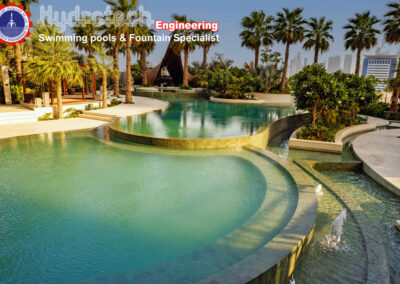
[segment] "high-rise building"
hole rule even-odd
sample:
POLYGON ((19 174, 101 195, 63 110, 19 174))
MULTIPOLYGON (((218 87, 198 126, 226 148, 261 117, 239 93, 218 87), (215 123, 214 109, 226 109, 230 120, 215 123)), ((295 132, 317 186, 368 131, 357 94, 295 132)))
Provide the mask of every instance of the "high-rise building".
POLYGON ((352 65, 352 55, 350 54, 346 54, 344 59, 344 63, 343 72, 346 73, 351 73, 352 65))
POLYGON ((380 80, 376 88, 378 90, 384 90, 387 86, 386 81, 390 78, 394 78, 396 75, 396 71, 399 60, 399 56, 395 55, 372 55, 370 56, 366 55, 363 63, 362 76, 374 76, 380 80))
POLYGON ((331 56, 333 57, 329 57, 328 64, 328 71, 329 73, 333 73, 339 70, 340 70, 341 58, 340 56, 331 56))
POLYGON ((295 73, 297 73, 301 71, 302 67, 302 61, 300 52, 299 51, 296 57, 295 64, 296 64, 296 68, 295 73))
POLYGON ((303 67, 308 66, 308 59, 306 58, 304 58, 304 63, 303 67))

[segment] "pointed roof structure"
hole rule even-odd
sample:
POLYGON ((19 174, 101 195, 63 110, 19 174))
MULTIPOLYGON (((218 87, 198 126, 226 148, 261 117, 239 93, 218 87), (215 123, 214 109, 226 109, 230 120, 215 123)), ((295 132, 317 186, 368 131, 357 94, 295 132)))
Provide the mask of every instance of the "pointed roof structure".
MULTIPOLYGON (((160 64, 155 67, 147 72, 148 76, 148 80, 151 85, 155 85, 159 77, 160 79, 162 68, 166 67, 172 79, 174 85, 178 86, 182 85, 183 81, 183 66, 181 56, 175 53, 169 45, 165 54, 160 64)), ((189 83, 193 79, 193 75, 189 74, 189 83)))

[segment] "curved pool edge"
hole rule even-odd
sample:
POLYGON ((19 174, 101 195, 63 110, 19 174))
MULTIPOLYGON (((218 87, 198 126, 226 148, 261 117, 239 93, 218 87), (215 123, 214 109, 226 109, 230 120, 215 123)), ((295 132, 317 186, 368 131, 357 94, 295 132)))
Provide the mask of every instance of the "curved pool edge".
POLYGON ((369 218, 358 203, 342 189, 337 186, 328 178, 312 167, 313 161, 298 160, 294 162, 298 165, 307 173, 311 175, 315 179, 320 182, 332 192, 346 207, 351 213, 355 219, 359 227, 364 240, 364 245, 367 256, 366 283, 385 283, 389 284, 390 282, 388 261, 382 239, 369 218))
POLYGON ((246 146, 245 149, 271 161, 288 173, 293 180, 298 190, 298 205, 292 217, 283 230, 264 246, 248 257, 225 270, 220 273, 199 281, 199 283, 285 283, 293 273, 297 260, 302 252, 311 241, 314 231, 316 218, 318 210, 318 200, 315 193, 313 184, 303 171, 292 163, 271 152, 252 146, 246 146))

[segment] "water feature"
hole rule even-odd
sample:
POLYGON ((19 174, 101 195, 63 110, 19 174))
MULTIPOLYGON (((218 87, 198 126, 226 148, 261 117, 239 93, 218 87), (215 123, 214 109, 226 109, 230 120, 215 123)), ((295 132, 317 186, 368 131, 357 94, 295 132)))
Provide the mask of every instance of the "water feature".
MULTIPOLYGON (((173 151, 109 140, 106 132, 96 130, 97 135, 87 132, 51 134, 7 139, 0 141, 0 222, 1 226, 0 243, 0 279, 5 282, 61 282, 87 279, 122 273, 139 273, 143 271, 152 271, 148 275, 158 276, 151 268, 171 262, 175 263, 189 255, 202 259, 206 247, 215 243, 225 236, 241 226, 255 214, 263 202, 274 218, 270 219, 271 230, 262 234, 257 245, 243 241, 240 245, 227 242, 218 244, 220 250, 234 256, 228 261, 239 261, 267 242, 285 226, 296 208, 297 196, 293 184, 274 164, 246 151, 173 151), (271 173, 269 177, 265 180, 265 172, 271 173), (262 169, 255 164, 262 163, 262 169)), ((221 261, 221 266, 206 267, 208 262, 204 261, 205 267, 190 267, 189 260, 187 268, 176 273, 177 277, 196 277, 195 281, 221 270, 233 263, 221 261)))
POLYGON ((162 112, 154 112, 139 116, 130 117, 121 119, 120 124, 122 129, 141 134, 165 138, 227 138, 247 136, 253 134, 258 130, 260 126, 265 125, 280 118, 294 113, 294 109, 290 108, 270 107, 262 105, 216 103, 203 99, 175 99, 167 99, 170 103, 170 107, 166 110, 162 112))

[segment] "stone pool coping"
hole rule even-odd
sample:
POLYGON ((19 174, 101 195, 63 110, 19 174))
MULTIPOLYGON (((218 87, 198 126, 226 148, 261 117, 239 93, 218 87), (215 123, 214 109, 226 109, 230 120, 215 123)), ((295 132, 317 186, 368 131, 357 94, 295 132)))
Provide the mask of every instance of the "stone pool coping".
POLYGON ((301 127, 292 133, 289 140, 289 148, 292 149, 311 151, 322 152, 335 153, 339 154, 343 152, 344 144, 353 136, 367 132, 373 131, 378 127, 383 127, 387 125, 376 118, 368 117, 368 123, 356 125, 347 127, 337 132, 335 136, 335 142, 315 141, 312 140, 298 139, 296 134, 300 131, 301 127))
MULTIPOLYGON (((367 276, 366 283, 380 283, 389 284, 390 282, 389 269, 385 248, 379 234, 370 220, 358 203, 342 189, 332 181, 314 168, 316 164, 321 168, 335 168, 334 163, 326 163, 326 165, 322 162, 298 160, 294 162, 300 166, 303 170, 327 188, 342 201, 353 216, 358 224, 364 239, 364 245, 367 256, 367 270, 366 268, 367 276)), ((358 163, 348 163, 346 167, 347 169, 352 167, 356 168, 359 167, 358 163)))
POLYGON ((318 209, 318 202, 313 185, 307 176, 297 167, 292 163, 271 152, 252 146, 246 146, 245 149, 272 161, 287 172, 291 176, 297 187, 298 191, 298 205, 295 212, 286 227, 268 243, 250 256, 218 274, 198 282, 202 283, 283 283, 288 280, 294 270, 296 262, 302 252, 311 240, 314 232, 315 222, 318 209))
POLYGON ((210 101, 214 102, 225 103, 242 104, 263 104, 264 102, 263 100, 253 99, 247 99, 249 100, 241 99, 228 99, 211 96, 210 99, 210 101))

